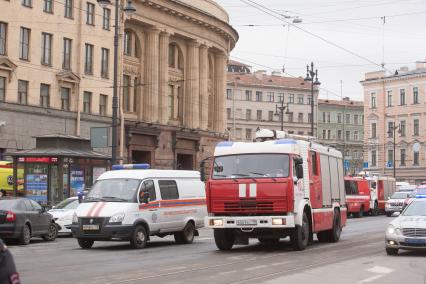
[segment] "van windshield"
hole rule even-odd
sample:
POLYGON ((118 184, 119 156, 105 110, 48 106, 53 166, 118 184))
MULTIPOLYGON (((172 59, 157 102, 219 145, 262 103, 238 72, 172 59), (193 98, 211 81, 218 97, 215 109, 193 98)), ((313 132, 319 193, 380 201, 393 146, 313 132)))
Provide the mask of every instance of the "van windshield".
POLYGON ((141 180, 133 179, 106 179, 104 180, 99 180, 94 184, 92 188, 89 192, 83 202, 109 201, 110 202, 136 202, 136 193, 139 186, 141 180))
POLYGON ((289 156, 286 154, 242 154, 240 155, 233 155, 217 157, 214 162, 213 179, 224 179, 247 178, 281 178, 289 176, 289 156))

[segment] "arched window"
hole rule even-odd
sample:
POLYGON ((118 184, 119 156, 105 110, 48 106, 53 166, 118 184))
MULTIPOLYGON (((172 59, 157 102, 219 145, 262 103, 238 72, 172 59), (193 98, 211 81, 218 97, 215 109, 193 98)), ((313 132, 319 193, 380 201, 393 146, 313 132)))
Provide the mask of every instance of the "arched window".
POLYGON ((182 70, 184 68, 183 65, 183 55, 181 50, 176 43, 170 43, 169 46, 169 57, 168 59, 169 67, 178 69, 182 70))
POLYGON ((123 51, 124 55, 140 58, 140 43, 139 39, 136 34, 132 30, 126 29, 124 32, 124 36, 123 51))

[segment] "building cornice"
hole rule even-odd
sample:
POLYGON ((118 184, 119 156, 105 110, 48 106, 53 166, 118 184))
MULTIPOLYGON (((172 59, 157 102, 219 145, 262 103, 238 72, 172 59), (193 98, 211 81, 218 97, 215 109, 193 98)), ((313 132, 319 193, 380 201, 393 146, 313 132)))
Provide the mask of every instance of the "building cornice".
POLYGON ((415 74, 402 74, 393 76, 370 79, 360 81, 361 84, 364 85, 368 85, 378 83, 384 83, 400 81, 405 81, 408 79, 419 78, 426 77, 426 73, 419 73, 415 74))

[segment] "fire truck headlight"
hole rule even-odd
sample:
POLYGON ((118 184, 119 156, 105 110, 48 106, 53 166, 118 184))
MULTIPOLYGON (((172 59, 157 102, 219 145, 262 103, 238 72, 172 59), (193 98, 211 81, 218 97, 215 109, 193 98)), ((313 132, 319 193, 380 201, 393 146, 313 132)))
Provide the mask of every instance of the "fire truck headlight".
POLYGON ((286 220, 281 218, 273 218, 272 221, 272 225, 284 225, 286 224, 286 220))
POLYGON ((125 216, 126 215, 122 212, 123 213, 119 213, 114 215, 109 219, 109 223, 121 223, 123 220, 125 216))
POLYGON ((395 227, 393 225, 389 225, 387 229, 387 233, 391 235, 395 234, 395 227))
POLYGON ((223 220, 221 219, 211 219, 210 221, 210 225, 213 226, 223 226, 223 220))

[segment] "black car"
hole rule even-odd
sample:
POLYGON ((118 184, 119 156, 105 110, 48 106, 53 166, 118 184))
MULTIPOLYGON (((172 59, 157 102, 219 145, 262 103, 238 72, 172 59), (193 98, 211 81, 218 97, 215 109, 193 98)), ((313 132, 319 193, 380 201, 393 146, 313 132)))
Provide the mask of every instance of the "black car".
POLYGON ((51 214, 47 213, 44 208, 34 201, 26 198, 8 198, 6 199, 0 199, 0 237, 4 239, 18 239, 20 244, 26 245, 29 244, 31 237, 39 236, 48 241, 52 241, 56 239, 58 232, 57 226, 55 224, 51 214))
POLYGON ((0 283, 8 283, 17 284, 21 283, 19 278, 19 274, 17 273, 16 269, 12 255, 5 244, 3 243, 1 239, 0 240, 0 283))

